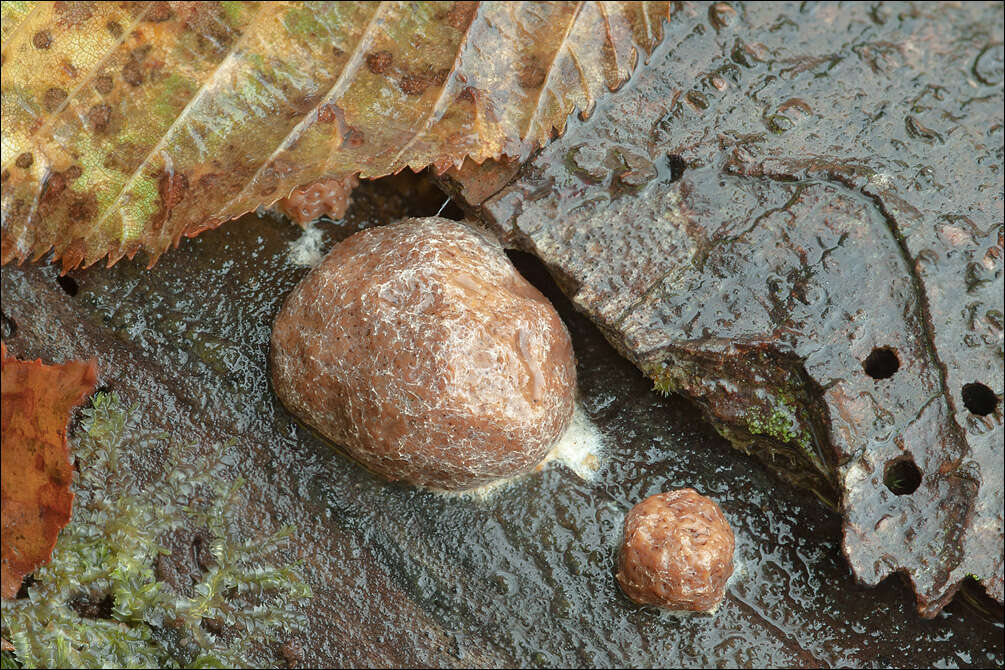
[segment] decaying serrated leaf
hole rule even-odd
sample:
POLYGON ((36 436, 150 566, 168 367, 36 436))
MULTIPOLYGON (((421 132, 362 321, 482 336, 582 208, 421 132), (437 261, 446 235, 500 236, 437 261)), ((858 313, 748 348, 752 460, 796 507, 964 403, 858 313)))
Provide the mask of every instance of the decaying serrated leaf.
POLYGON ((66 429, 72 409, 91 393, 96 383, 96 362, 71 361, 60 365, 47 365, 39 361, 21 361, 7 355, 6 347, 0 344, 2 363, 2 550, 0 595, 4 598, 14 598, 24 577, 49 560, 59 532, 70 519, 73 497, 71 489, 72 471, 66 439, 66 429))
POLYGON ((373 177, 434 165, 440 172, 469 158, 478 163, 504 155, 523 158, 563 128, 571 111, 591 112, 599 95, 626 82, 638 61, 660 41, 670 2, 473 3, 193 3, 4 3, 2 261, 37 259, 53 248, 66 269, 108 257, 110 263, 144 248, 155 259, 174 242, 289 195, 295 187, 324 178, 373 177))
POLYGON ((524 164, 516 177, 498 167, 455 171, 451 189, 504 240, 539 257, 574 301, 622 353, 653 379, 658 389, 690 395, 731 442, 827 499, 835 489, 844 521, 843 550, 857 579, 874 585, 896 572, 911 580, 921 616, 935 617, 969 579, 999 603, 1005 601, 1003 445, 1005 194, 1001 76, 990 75, 1005 24, 1001 5, 931 3, 919 7, 910 24, 876 20, 867 7, 750 2, 739 11, 717 2, 703 13, 690 4, 668 24, 666 41, 628 90, 524 164), (877 115, 878 109, 898 110, 896 121, 877 115), (917 45, 910 55, 888 45, 917 45), (974 76, 942 77, 955 70, 974 76))

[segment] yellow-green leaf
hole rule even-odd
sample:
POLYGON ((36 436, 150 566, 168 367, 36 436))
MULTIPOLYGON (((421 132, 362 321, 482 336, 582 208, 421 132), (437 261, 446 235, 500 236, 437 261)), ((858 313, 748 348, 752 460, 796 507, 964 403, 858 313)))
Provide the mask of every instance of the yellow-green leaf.
POLYGON ((441 172, 469 157, 477 163, 504 155, 521 158, 562 130, 571 111, 591 112, 599 95, 626 82, 640 57, 660 40, 670 3, 451 3, 173 2, 169 3, 7 2, 3 4, 2 261, 36 259, 53 249, 66 268, 107 258, 110 264, 143 248, 154 260, 173 243, 289 195, 295 187, 324 178, 375 177, 431 165, 441 172))

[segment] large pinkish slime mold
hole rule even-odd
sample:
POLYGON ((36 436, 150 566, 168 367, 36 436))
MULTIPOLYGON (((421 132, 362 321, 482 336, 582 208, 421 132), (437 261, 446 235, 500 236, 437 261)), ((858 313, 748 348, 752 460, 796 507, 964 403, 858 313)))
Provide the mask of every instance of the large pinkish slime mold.
POLYGON ((288 297, 275 321, 272 336, 272 379, 279 398, 295 416, 325 436, 373 472, 391 480, 451 490, 466 489, 533 470, 569 426, 575 401, 575 364, 569 334, 550 302, 518 273, 497 242, 460 223, 433 217, 364 230, 339 243, 288 297))

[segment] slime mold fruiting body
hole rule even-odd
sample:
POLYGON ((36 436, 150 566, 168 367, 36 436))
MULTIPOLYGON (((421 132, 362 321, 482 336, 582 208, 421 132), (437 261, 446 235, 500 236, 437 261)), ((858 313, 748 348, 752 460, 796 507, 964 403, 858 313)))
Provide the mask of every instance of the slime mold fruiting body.
POLYGON ((466 489, 534 469, 570 424, 575 396, 575 366, 569 334, 550 302, 517 272, 497 242, 460 223, 433 217, 365 230, 339 243, 288 297, 275 322, 272 337, 272 377, 277 394, 291 412, 371 470, 391 480, 451 490, 466 489))
POLYGON ((734 535, 716 502, 690 489, 681 489, 650 496, 632 508, 625 520, 623 541, 618 561, 617 579, 626 595, 637 603, 685 611, 710 611, 715 609, 724 596, 726 583, 733 570, 734 535))

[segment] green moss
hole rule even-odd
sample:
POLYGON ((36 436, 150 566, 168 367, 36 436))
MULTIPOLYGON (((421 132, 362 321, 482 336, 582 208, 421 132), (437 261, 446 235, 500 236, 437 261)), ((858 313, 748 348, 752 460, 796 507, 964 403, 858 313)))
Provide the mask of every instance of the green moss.
POLYGON ((163 434, 145 433, 136 424, 135 407, 124 410, 116 394, 97 393, 85 415, 74 449, 79 468, 72 520, 61 533, 50 563, 36 572, 27 598, 2 602, 2 636, 14 644, 16 659, 25 667, 154 667, 257 666, 274 661, 269 644, 304 624, 294 605, 312 596, 293 566, 274 567, 269 564, 293 531, 289 527, 264 538, 240 538, 234 510, 242 504, 240 480, 228 481, 219 462, 171 447, 166 473, 152 482, 137 480, 129 461, 136 448, 147 449, 166 438, 163 434), (170 533, 192 528, 208 537, 211 556, 190 593, 179 593, 168 582, 160 581, 155 567, 170 533), (80 613, 80 602, 112 604, 108 618, 91 618, 80 613))
POLYGON ((770 414, 766 417, 758 408, 751 412, 747 419, 747 425, 750 433, 756 435, 765 435, 782 442, 796 441, 797 433, 790 409, 783 404, 781 406, 773 408, 770 414))
MULTIPOLYGON (((739 389, 729 391, 705 376, 710 362, 686 354, 648 368, 645 373, 654 381, 654 390, 664 395, 680 392, 687 396, 696 397, 706 411, 716 430, 740 450, 757 456, 788 481, 809 489, 830 507, 836 509, 836 501, 831 490, 834 486, 833 474, 813 435, 814 421, 806 406, 813 400, 806 398, 806 392, 799 384, 798 375, 774 363, 769 354, 763 351, 760 355, 762 369, 770 371, 774 367, 779 373, 769 380, 759 379, 741 380, 739 389), (721 416, 714 410, 720 406, 726 411, 721 416)), ((741 377, 743 370, 724 370, 723 375, 730 379, 730 372, 741 377)))
POLYGON ((668 381, 664 380, 655 380, 654 383, 653 390, 657 392, 664 397, 669 397, 673 393, 673 389, 668 381))

